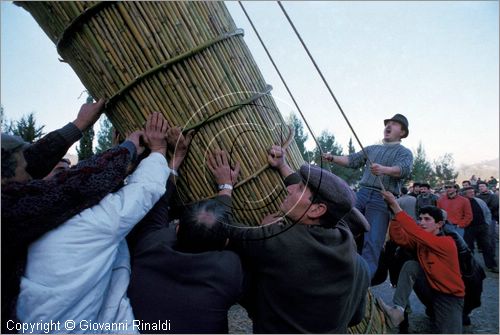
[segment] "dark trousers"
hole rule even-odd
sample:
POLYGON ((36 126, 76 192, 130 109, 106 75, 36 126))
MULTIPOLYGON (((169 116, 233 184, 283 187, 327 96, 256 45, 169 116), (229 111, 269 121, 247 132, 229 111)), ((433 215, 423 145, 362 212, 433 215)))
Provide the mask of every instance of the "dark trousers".
POLYGON ((464 239, 471 250, 474 251, 474 242, 477 241, 478 246, 482 251, 484 262, 487 268, 491 268, 496 266, 495 255, 494 250, 491 245, 490 226, 487 224, 481 224, 479 225, 469 226, 465 228, 464 239))
POLYGON ((417 261, 407 261, 401 270, 401 272, 393 299, 394 304, 405 308, 408 304, 412 288, 419 299, 432 313, 435 318, 435 323, 440 333, 447 334, 458 334, 462 333, 462 318, 464 302, 463 298, 439 292, 431 288, 428 283, 423 270, 417 261))

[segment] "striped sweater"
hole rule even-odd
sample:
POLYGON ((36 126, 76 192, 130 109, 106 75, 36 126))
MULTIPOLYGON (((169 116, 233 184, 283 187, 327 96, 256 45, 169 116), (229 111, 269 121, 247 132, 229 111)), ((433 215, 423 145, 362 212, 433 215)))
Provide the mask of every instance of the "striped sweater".
MULTIPOLYGON (((372 145, 364 148, 371 162, 386 166, 399 166, 401 170, 400 177, 393 177, 386 175, 380 177, 385 189, 395 194, 399 194, 402 180, 409 178, 413 165, 413 156, 411 151, 398 142, 396 143, 385 143, 381 145, 372 145)), ((376 176, 371 173, 370 169, 364 154, 361 150, 360 152, 354 153, 348 156, 349 162, 348 168, 358 168, 365 165, 364 172, 359 184, 363 187, 381 189, 380 184, 376 176)))

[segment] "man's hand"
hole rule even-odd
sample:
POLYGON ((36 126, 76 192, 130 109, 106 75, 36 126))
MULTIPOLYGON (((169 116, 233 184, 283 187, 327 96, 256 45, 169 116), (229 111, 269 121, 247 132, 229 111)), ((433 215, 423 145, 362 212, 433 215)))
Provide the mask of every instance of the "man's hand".
POLYGON ((375 163, 374 163, 370 165, 370 170, 372 174, 378 176, 386 174, 386 167, 382 165, 375 163))
POLYGON ((168 123, 162 114, 158 112, 153 112, 148 118, 145 128, 145 136, 144 138, 146 143, 152 152, 156 152, 160 153, 164 156, 166 156, 167 149, 167 145, 166 134, 169 127, 168 123))
POLYGON ((98 103, 87 103, 82 105, 76 119, 72 122, 76 127, 82 131, 86 130, 86 129, 94 124, 99 118, 103 111, 105 103, 105 99, 99 99, 98 103))
POLYGON ((227 153, 224 151, 216 150, 214 154, 208 157, 207 162, 207 166, 211 171, 214 177, 215 182, 219 185, 227 184, 231 185, 235 184, 239 174, 240 170, 240 163, 236 161, 235 167, 232 169, 228 161, 227 153))
POLYGON ((270 166, 274 168, 279 170, 282 166, 286 164, 285 159, 285 155, 286 157, 285 151, 282 147, 277 145, 273 145, 268 151, 268 162, 270 166))
POLYGON ((395 197, 391 192, 387 191, 382 191, 381 193, 384 199, 395 214, 402 211, 395 197))
POLYGON ((268 162, 270 166, 278 170, 283 178, 285 178, 289 175, 293 173, 293 171, 287 164, 285 159, 286 155, 285 149, 277 145, 273 145, 268 151, 268 162))
POLYGON ((141 143, 140 138, 144 136, 144 132, 142 131, 135 131, 127 136, 126 140, 130 141, 135 145, 137 153, 138 156, 142 154, 144 152, 145 148, 145 147, 141 145, 141 143))
POLYGON ((323 153, 322 156, 322 158, 329 162, 333 162, 334 158, 334 156, 330 153, 323 153))
POLYGON ((184 159, 187 154, 190 143, 194 135, 194 130, 189 131, 185 136, 183 135, 180 127, 171 127, 167 132, 166 136, 168 145, 169 152, 171 157, 170 161, 171 165, 170 167, 175 170, 178 170, 184 159))

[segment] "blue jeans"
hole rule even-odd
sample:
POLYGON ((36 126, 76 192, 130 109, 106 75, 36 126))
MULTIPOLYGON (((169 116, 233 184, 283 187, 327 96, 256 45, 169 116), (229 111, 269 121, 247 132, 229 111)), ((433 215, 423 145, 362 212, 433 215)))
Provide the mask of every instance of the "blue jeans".
POLYGON ((384 244, 391 213, 380 192, 362 187, 357 193, 357 197, 356 206, 364 215, 371 226, 370 231, 365 233, 362 251, 361 255, 368 264, 370 273, 370 278, 373 278, 378 266, 379 257, 384 244))

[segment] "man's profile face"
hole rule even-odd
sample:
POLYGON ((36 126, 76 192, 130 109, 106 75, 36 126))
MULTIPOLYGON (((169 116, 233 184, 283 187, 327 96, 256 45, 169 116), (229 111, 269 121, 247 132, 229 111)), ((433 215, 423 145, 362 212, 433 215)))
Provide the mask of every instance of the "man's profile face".
POLYGON ((312 193, 302 182, 300 183, 291 185, 287 187, 287 196, 283 201, 280 207, 285 216, 296 222, 300 222, 303 217, 312 204, 311 199, 312 193))

